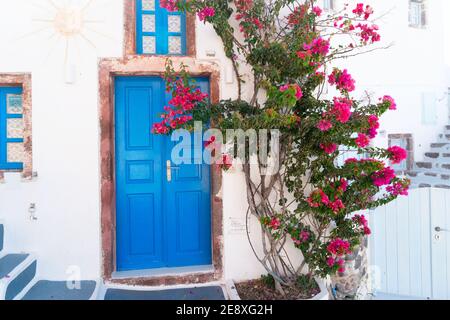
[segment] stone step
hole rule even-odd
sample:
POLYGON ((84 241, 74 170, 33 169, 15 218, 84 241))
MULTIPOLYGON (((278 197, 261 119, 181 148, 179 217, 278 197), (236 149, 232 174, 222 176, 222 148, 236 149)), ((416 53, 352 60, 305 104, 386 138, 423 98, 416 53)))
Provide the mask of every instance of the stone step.
POLYGON ((13 253, 4 255, 0 260, 0 300, 14 300, 19 294, 23 292, 28 285, 32 282, 36 274, 37 268, 37 261, 32 255, 24 253, 13 253))
POLYGON ((438 149, 443 150, 441 149, 449 150, 450 148, 450 143, 442 142, 434 142, 436 143, 431 143, 431 148, 435 150, 436 149, 438 149))
POLYGON ((450 161, 444 161, 446 160, 440 161, 435 161, 437 160, 433 161, 417 162, 414 167, 416 169, 414 170, 427 172, 430 170, 441 171, 445 173, 446 171, 450 171, 450 161))
POLYGON ((98 291, 98 285, 96 281, 81 281, 78 283, 79 287, 75 288, 68 288, 66 281, 37 281, 28 291, 21 300, 49 301, 52 300, 60 301, 64 300, 73 301, 92 300, 97 299, 98 291))
POLYGON ((440 170, 440 168, 433 168, 435 169, 430 169, 426 170, 422 169, 416 170, 412 170, 405 172, 406 177, 411 178, 418 178, 422 177, 431 178, 436 178, 444 180, 450 180, 450 171, 444 170, 440 170))
POLYGON ((448 160, 450 164, 450 152, 426 152, 424 155, 426 160, 434 160, 445 159, 446 162, 448 160))
POLYGON ((446 143, 448 141, 450 141, 450 133, 445 133, 443 134, 439 134, 438 139, 441 141, 439 142, 446 143))

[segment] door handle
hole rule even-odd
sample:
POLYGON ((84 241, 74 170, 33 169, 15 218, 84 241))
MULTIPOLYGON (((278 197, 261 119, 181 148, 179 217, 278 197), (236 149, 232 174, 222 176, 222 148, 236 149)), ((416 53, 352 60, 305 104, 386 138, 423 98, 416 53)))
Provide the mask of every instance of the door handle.
POLYGON ((441 228, 442 227, 437 226, 436 228, 435 226, 435 231, 438 232, 448 232, 449 230, 441 228))
POLYGON ((180 168, 181 167, 173 166, 172 165, 171 160, 167 160, 166 163, 166 171, 167 181, 170 182, 172 181, 172 170, 179 170, 180 168))

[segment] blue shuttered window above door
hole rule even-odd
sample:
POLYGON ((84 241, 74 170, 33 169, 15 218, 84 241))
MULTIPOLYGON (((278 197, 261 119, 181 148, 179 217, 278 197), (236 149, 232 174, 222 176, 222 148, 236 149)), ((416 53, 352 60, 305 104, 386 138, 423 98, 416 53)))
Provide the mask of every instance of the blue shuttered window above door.
POLYGON ((23 111, 23 99, 22 94, 24 90, 20 87, 0 87, 0 170, 22 170, 23 168, 24 143, 23 134, 24 130, 23 111))
POLYGON ((162 55, 186 55, 186 17, 184 13, 178 12, 172 12, 160 7, 160 0, 136 0, 136 46, 137 54, 162 55))

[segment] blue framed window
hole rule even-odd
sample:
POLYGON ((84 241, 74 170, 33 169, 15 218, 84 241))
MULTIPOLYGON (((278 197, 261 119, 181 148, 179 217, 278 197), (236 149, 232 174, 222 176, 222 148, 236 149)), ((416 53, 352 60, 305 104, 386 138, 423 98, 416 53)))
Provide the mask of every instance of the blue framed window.
POLYGON ((137 0, 136 15, 136 46, 137 54, 160 55, 186 55, 186 17, 184 13, 178 12, 172 12, 160 7, 160 0, 137 0))
POLYGON ((23 137, 24 131, 23 106, 23 89, 20 87, 0 87, 0 170, 23 170, 24 145, 24 141, 23 137))

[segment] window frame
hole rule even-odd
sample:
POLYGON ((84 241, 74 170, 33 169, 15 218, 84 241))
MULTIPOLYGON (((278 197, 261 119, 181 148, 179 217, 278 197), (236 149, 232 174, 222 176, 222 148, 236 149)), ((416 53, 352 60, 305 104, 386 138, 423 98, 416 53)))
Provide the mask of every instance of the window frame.
POLYGON ((323 0, 322 6, 323 4, 323 9, 326 11, 333 11, 335 8, 335 0, 323 0), (326 7, 325 4, 327 2, 329 3, 329 7, 326 7))
POLYGON ((415 28, 422 29, 426 27, 427 23, 427 17, 426 4, 425 0, 409 0, 408 17, 408 22, 410 27, 415 28))
MULTIPOLYGON (((6 119, 11 118, 19 118, 19 115, 8 115, 7 111, 5 108, 5 113, 1 115, 0 127, 2 131, 0 135, 0 140, 7 139, 4 141, 0 141, 3 156, 6 156, 6 151, 5 149, 8 142, 19 142, 24 144, 24 152, 22 165, 20 166, 16 163, 0 163, 0 182, 3 182, 4 178, 4 173, 9 172, 22 172, 22 178, 26 180, 31 180, 33 176, 32 159, 32 125, 31 121, 32 115, 32 93, 31 74, 23 73, 0 73, 0 87, 7 91, 9 87, 11 92, 18 92, 22 91, 22 113, 20 118, 22 118, 24 123, 23 138, 19 139, 12 138, 8 140, 6 130, 6 119)), ((6 108, 6 98, 4 102, 1 102, 3 106, 6 108)))
MULTIPOLYGON (((142 0, 133 0, 134 6, 134 38, 134 54, 138 55, 149 56, 159 55, 170 56, 186 56, 190 50, 188 40, 189 33, 187 32, 189 22, 186 14, 179 12, 169 12, 165 9, 159 7, 160 0, 155 0, 155 10, 143 10, 142 0), (168 20, 169 16, 181 16, 181 32, 168 32, 168 20), (143 16, 147 14, 155 16, 155 32, 143 32, 143 16), (169 36, 181 37, 181 53, 169 53, 169 36), (143 36, 155 37, 155 53, 144 53, 143 36)), ((192 28, 192 23, 189 24, 192 28)), ((194 21, 194 28, 195 26, 195 19, 194 21)))
POLYGON ((13 143, 24 143, 24 138, 8 138, 8 119, 23 119, 23 88, 20 86, 0 86, 0 170, 14 171, 15 170, 23 170, 23 162, 8 162, 8 144, 13 143), (22 113, 16 114, 8 113, 8 95, 20 95, 22 100, 22 113))
MULTIPOLYGON (((124 31, 123 54, 124 57, 137 56, 145 58, 148 57, 156 56, 158 55, 138 54, 137 51, 137 30, 136 26, 137 22, 136 20, 137 0, 124 0, 124 31)), ((197 54, 196 47, 196 30, 197 16, 192 13, 187 13, 185 18, 186 20, 185 27, 186 51, 184 56, 195 58, 197 54)), ((181 55, 170 55, 173 56, 178 57, 181 55)))

